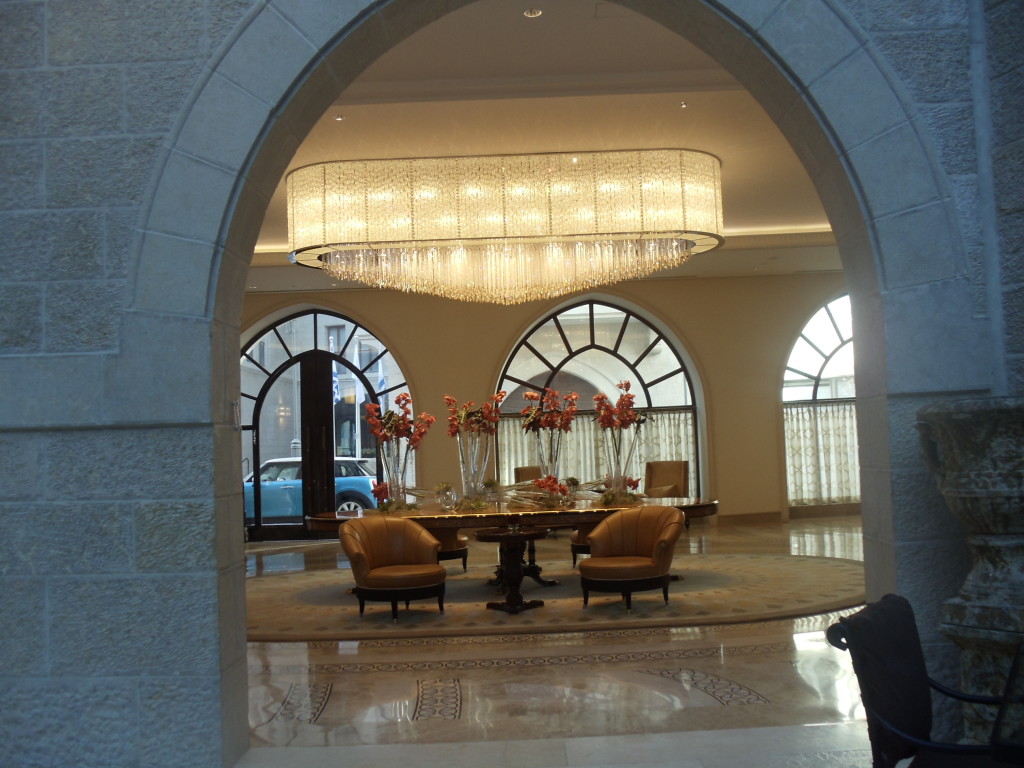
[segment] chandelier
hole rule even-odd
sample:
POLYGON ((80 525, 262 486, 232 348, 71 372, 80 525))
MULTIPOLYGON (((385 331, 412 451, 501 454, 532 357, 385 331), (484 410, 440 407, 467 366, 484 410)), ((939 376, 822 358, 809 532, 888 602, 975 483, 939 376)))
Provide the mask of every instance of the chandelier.
POLYGON ((384 288, 425 293, 458 300, 510 304, 554 297, 595 286, 641 277, 685 262, 691 255, 715 249, 723 243, 720 162, 714 155, 687 149, 636 150, 325 162, 298 168, 286 177, 291 262, 321 269, 336 278, 384 288))

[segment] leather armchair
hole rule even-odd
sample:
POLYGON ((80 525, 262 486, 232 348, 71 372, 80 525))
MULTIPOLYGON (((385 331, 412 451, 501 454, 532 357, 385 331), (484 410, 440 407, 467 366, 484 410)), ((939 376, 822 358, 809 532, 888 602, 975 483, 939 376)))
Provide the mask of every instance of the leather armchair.
POLYGON ((684 517, 681 511, 672 507, 647 506, 622 510, 611 515, 598 524, 587 538, 592 557, 579 562, 584 607, 588 605, 590 591, 607 592, 620 592, 626 603, 627 612, 631 611, 631 597, 633 592, 658 588, 662 589, 664 600, 668 604, 668 586, 671 579, 670 571, 676 543, 683 529, 684 517))
POLYGON ((439 610, 444 613, 445 568, 438 564, 439 541, 415 521, 399 517, 373 516, 351 519, 341 525, 339 533, 340 543, 348 558, 356 584, 354 592, 359 601, 359 610, 362 617, 366 600, 391 602, 393 620, 397 622, 397 602, 404 599, 407 609, 411 600, 437 596, 439 610))

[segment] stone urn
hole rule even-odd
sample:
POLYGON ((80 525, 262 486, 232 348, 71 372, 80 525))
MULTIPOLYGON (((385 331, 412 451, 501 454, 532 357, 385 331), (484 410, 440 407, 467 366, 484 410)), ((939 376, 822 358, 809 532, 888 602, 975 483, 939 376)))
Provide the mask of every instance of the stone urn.
MULTIPOLYGON (((965 526, 973 565, 958 594, 944 604, 941 631, 961 648, 961 688, 974 694, 999 695, 1002 691, 1013 655, 1024 636, 1024 398, 991 398, 940 402, 920 409, 917 422, 922 458, 935 477, 948 508, 965 526)), ((965 736, 969 741, 986 742, 990 735, 995 708, 971 705, 965 709, 965 736)))

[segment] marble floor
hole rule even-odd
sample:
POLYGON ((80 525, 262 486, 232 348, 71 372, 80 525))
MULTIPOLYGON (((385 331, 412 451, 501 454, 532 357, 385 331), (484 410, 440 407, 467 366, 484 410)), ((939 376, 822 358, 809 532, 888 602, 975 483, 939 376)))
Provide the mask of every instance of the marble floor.
MULTIPOLYGON (((688 628, 318 643, 251 643, 249 649, 251 749, 238 765, 244 768, 344 766, 434 765, 500 768, 564 766, 715 768, 746 765, 866 768, 872 764, 858 688, 847 655, 826 644, 823 631, 837 616, 823 615, 794 620, 688 628)), ((695 520, 681 544, 695 553, 768 553, 863 559, 859 517, 837 517, 769 524, 695 520)), ((339 564, 336 544, 250 544, 250 578, 291 568, 336 568, 339 564)), ((538 558, 566 556, 567 536, 564 532, 538 547, 538 558)), ((494 555, 487 545, 472 544, 471 561, 481 562, 494 555)))

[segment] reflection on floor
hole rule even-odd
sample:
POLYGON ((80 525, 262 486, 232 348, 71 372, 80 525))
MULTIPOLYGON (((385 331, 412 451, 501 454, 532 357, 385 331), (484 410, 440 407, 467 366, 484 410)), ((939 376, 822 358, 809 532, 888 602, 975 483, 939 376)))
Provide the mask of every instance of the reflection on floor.
MULTIPOLYGON (((373 766, 404 763, 410 766, 608 766, 706 768, 743 765, 868 767, 871 761, 857 685, 847 656, 826 644, 823 633, 834 614, 794 620, 714 627, 327 643, 252 643, 249 652, 251 749, 239 766, 373 766)), ((696 553, 771 553, 862 559, 860 518, 844 517, 775 524, 735 524, 696 520, 681 545, 696 553)), ((286 570, 347 567, 334 544, 250 544, 249 577, 257 578, 286 570)), ((564 531, 538 548, 538 559, 569 556, 564 531)), ((470 561, 480 563, 494 556, 493 545, 474 545, 470 561)))

